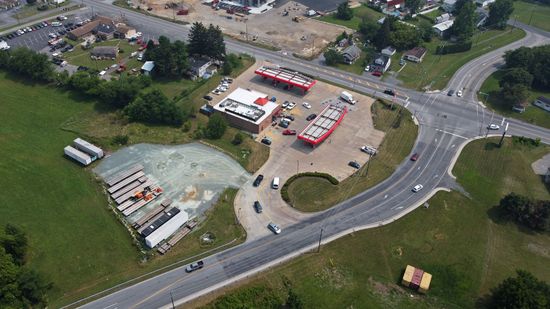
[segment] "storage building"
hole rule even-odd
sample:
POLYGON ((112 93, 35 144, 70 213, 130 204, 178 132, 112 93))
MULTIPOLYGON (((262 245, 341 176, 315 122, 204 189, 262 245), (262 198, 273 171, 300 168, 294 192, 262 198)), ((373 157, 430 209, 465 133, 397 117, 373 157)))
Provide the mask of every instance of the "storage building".
POLYGON ((143 237, 147 237, 164 224, 169 221, 169 220, 180 212, 179 208, 174 207, 165 213, 157 219, 150 223, 141 233, 143 237))
POLYGON ((425 294, 429 289, 430 283, 431 283, 432 275, 428 273, 424 272, 418 291, 421 293, 425 294))
POLYGON ((169 237, 179 229, 183 225, 189 220, 187 212, 181 211, 171 219, 165 223, 145 238, 146 245, 152 248, 159 244, 161 242, 169 237))
POLYGON ((74 148, 70 146, 65 146, 64 151, 65 155, 86 166, 92 163, 92 159, 89 155, 74 148))
POLYGON ((88 154, 93 157, 95 157, 98 159, 103 158, 104 154, 102 149, 86 141, 79 138, 76 138, 73 142, 74 146, 79 150, 88 154))
POLYGON ((409 265, 407 265, 402 279, 402 285, 406 286, 408 287, 411 283, 415 268, 413 266, 409 265))

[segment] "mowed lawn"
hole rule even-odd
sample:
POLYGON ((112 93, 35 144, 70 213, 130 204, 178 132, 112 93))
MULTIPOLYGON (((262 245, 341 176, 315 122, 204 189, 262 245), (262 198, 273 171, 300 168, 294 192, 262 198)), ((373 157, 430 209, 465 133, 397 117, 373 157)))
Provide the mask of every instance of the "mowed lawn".
MULTIPOLYGON (((290 262, 250 279, 240 287, 240 293, 253 286, 265 286, 276 296, 283 299, 286 295, 285 281, 302 300, 306 308, 474 308, 481 297, 506 277, 514 275, 516 269, 520 268, 529 271, 542 280, 550 281, 549 255, 550 235, 533 233, 512 223, 503 221, 493 215, 493 207, 498 204, 501 197, 511 191, 541 199, 550 199, 550 193, 539 177, 532 172, 530 164, 550 151, 550 147, 531 148, 512 144, 511 139, 506 139, 503 148, 499 149, 493 146, 499 139, 486 139, 473 142, 466 146, 454 169, 458 181, 469 194, 469 198, 458 192, 439 192, 429 202, 430 208, 420 208, 396 222, 381 228, 356 232, 322 247, 320 254, 314 253, 305 254, 290 262), (433 275, 430 291, 424 297, 399 286, 400 278, 407 264, 421 268, 433 275)), ((212 301, 215 294, 195 303, 198 307, 212 301)), ((232 295, 228 290, 222 293, 232 295)))
POLYGON ((492 109, 493 109, 500 114, 505 116, 514 118, 540 126, 550 128, 550 112, 544 110, 531 104, 537 97, 541 96, 550 97, 550 92, 545 92, 535 89, 531 89, 531 94, 528 100, 529 103, 524 113, 520 113, 513 111, 509 105, 501 98, 500 91, 499 81, 503 73, 502 71, 497 71, 491 75, 485 80, 480 89, 481 92, 489 94, 487 102, 487 96, 481 95, 478 96, 492 109))
POLYGON ((529 1, 514 1, 514 11, 510 18, 512 19, 517 18, 517 20, 523 23, 528 24, 546 31, 550 31, 550 5, 545 5, 541 3, 537 3, 529 1))
POLYGON ((353 18, 350 20, 344 20, 336 18, 333 14, 328 15, 320 17, 319 20, 324 21, 330 23, 341 25, 347 27, 351 29, 358 30, 363 18, 366 18, 373 21, 377 21, 385 15, 370 8, 365 5, 360 6, 352 9, 353 13, 353 18))
MULTIPOLYGON (((437 55, 436 50, 438 46, 444 44, 444 42, 435 37, 430 43, 425 43, 425 46, 428 50, 423 62, 419 64, 407 61, 405 67, 397 74, 397 78, 403 82, 403 86, 413 89, 421 89, 427 86, 431 89, 443 89, 447 84, 457 70, 466 63, 482 55, 518 40, 525 36, 525 32, 520 29, 515 29, 511 32, 509 27, 507 30, 490 30, 476 34, 473 39, 473 45, 472 49, 466 52, 443 55, 437 55)), ((398 70, 398 61, 393 61, 392 65, 392 70, 398 70)), ((399 56, 391 58, 399 60, 399 56)))
POLYGON ((6 79, 4 73, 0 73, 0 120, 2 124, 0 128, 0 186, 4 192, 0 209, 0 225, 11 223, 18 225, 26 232, 30 240, 29 265, 42 273, 55 284, 49 299, 55 300, 65 293, 81 287, 85 283, 92 286, 109 280, 112 273, 135 266, 138 259, 138 252, 133 246, 128 233, 118 222, 107 207, 106 197, 90 171, 65 158, 62 149, 71 142, 77 135, 60 130, 60 126, 65 120, 79 112, 93 113, 93 104, 76 102, 69 93, 63 93, 41 86, 32 86, 6 79))
POLYGON ((372 108, 375 128, 386 133, 383 141, 378 150, 377 155, 372 158, 370 165, 364 164, 360 170, 337 185, 332 185, 327 179, 315 177, 304 177, 296 179, 288 188, 289 197, 293 206, 301 211, 312 212, 326 209, 381 182, 392 174, 397 166, 410 154, 418 133, 418 129, 411 119, 411 115, 408 111, 403 109, 400 115, 399 109, 391 111, 388 106, 376 101, 372 108))

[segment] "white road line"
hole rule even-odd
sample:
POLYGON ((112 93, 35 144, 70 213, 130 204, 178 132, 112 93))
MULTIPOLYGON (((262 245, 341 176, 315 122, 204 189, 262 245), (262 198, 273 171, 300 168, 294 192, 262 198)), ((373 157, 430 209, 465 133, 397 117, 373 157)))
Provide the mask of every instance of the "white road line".
MULTIPOLYGON (((457 137, 465 139, 469 139, 468 138, 454 133, 450 132, 440 129, 436 129, 436 131, 441 132, 445 134, 447 134, 457 137)), ((452 148, 455 146, 453 145, 451 148, 452 148)), ((437 139, 436 140, 437 142, 437 139)))

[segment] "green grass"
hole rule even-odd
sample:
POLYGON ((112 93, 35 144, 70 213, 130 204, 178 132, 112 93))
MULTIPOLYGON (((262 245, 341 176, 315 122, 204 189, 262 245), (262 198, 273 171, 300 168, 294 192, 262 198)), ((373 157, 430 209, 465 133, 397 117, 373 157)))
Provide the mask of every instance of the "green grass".
POLYGON ((487 96, 478 94, 478 98, 485 102, 487 106, 502 115, 507 117, 511 117, 543 127, 550 128, 550 113, 536 106, 532 105, 532 103, 537 97, 542 96, 550 97, 550 91, 545 92, 531 88, 531 94, 528 100, 529 104, 526 108, 526 111, 522 113, 514 112, 511 108, 501 97, 500 90, 499 81, 503 73, 502 71, 497 71, 491 75, 485 80, 480 89, 481 92, 489 94, 487 102, 487 96))
POLYGON ((351 29, 358 30, 361 22, 363 18, 366 18, 375 21, 379 20, 385 15, 370 8, 363 4, 362 6, 352 9, 354 15, 351 20, 342 20, 335 17, 334 14, 327 15, 319 18, 319 20, 330 23, 341 25, 347 27, 351 29))
POLYGON ((126 58, 127 60, 128 71, 129 70, 136 67, 141 67, 141 63, 134 59, 128 59, 128 58, 132 52, 137 51, 139 46, 136 44, 131 45, 125 40, 111 40, 95 43, 94 43, 92 48, 84 50, 80 44, 75 45, 74 51, 70 52, 64 54, 63 58, 71 64, 78 66, 83 66, 100 71, 107 67, 109 67, 114 64, 124 63, 126 58), (89 55, 95 46, 118 46, 123 52, 118 54, 117 58, 114 60, 92 60, 89 55))
POLYGON ((517 18, 517 20, 523 23, 528 24, 546 31, 550 31, 550 5, 545 5, 541 3, 536 3, 529 1, 514 1, 514 11, 510 17, 512 19, 517 18))
POLYGON ((362 51, 360 57, 355 62, 350 65, 350 64, 339 63, 335 65, 335 67, 341 70, 360 75, 363 73, 365 66, 365 60, 368 54, 364 51, 362 51))
POLYGON ((408 62, 406 66, 396 77, 403 82, 403 86, 413 89, 421 89, 428 86, 432 89, 443 89, 457 70, 466 63, 482 55, 520 39, 525 36, 525 32, 520 29, 512 30, 508 29, 503 31, 499 30, 490 30, 477 34, 473 39, 474 44, 471 50, 461 53, 442 55, 435 55, 436 47, 444 43, 436 37, 430 42, 424 44, 428 51, 422 63, 419 64, 408 62))
MULTIPOLYGON (((514 144, 507 138, 502 149, 493 147, 497 139, 483 139, 467 145, 453 170, 459 182, 470 195, 470 199, 457 192, 439 192, 430 200, 428 209, 420 208, 394 223, 384 227, 353 233, 322 247, 321 254, 305 254, 289 262, 249 279, 239 291, 252 287, 263 286, 271 289, 282 298, 287 293, 283 281, 290 281, 293 290, 302 299, 305 308, 364 308, 366 303, 368 308, 475 308, 480 298, 506 277, 514 275, 515 269, 520 268, 530 271, 543 280, 550 281, 547 250, 550 246, 550 235, 529 232, 509 222, 503 222, 492 215, 492 209, 503 195, 512 191, 541 199, 550 199, 550 193, 539 177, 533 173, 530 164, 550 151, 550 147, 531 148, 514 144), (432 286, 426 296, 419 295, 399 285, 401 275, 407 263, 421 268, 433 274, 432 286)), ((206 304, 217 295, 212 295, 207 298, 197 301, 197 305, 206 304)), ((235 295, 227 290, 222 293, 230 296, 235 295)))
POLYGON ((383 142, 378 149, 378 153, 370 163, 368 177, 364 177, 367 165, 363 166, 357 173, 336 185, 332 185, 327 179, 316 177, 302 177, 295 180, 288 188, 289 196, 292 206, 304 212, 320 211, 328 208, 379 183, 391 175, 400 162, 410 153, 417 135, 417 126, 412 122, 409 111, 403 110, 399 117, 399 109, 392 111, 384 104, 377 102, 373 105, 373 118, 376 129, 386 132, 383 142), (398 123, 398 128, 393 126, 398 123))

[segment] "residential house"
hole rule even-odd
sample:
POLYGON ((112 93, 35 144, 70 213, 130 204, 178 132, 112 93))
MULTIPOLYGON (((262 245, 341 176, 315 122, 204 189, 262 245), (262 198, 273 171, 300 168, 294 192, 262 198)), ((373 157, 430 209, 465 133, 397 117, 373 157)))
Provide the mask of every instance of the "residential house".
POLYGON ((77 40, 83 37, 88 36, 99 26, 99 24, 113 25, 114 28, 114 21, 111 19, 107 17, 100 16, 96 16, 93 20, 67 33, 67 37, 72 40, 77 40))
POLYGON ((405 6, 405 0, 387 0, 386 5, 386 9, 392 10, 393 9, 399 9, 405 6))
POLYGON ((422 62, 423 59, 427 52, 427 49, 422 47, 414 47, 414 48, 406 52, 405 51, 404 57, 405 59, 418 63, 422 62))
POLYGON ((50 3, 55 5, 59 5, 65 2, 65 0, 50 0, 50 3))
POLYGON ((9 50, 10 48, 10 47, 7 43, 6 41, 0 40, 0 50, 9 50))
POLYGON ((351 64, 356 61, 360 57, 361 53, 361 49, 354 45, 350 45, 352 46, 347 47, 342 53, 344 60, 345 63, 350 64, 351 64))
POLYGON ((96 28, 91 32, 96 35, 96 37, 100 38, 103 40, 113 39, 116 28, 114 24, 110 23, 99 23, 96 28))
POLYGON ((433 27, 435 31, 439 36, 444 37, 448 32, 454 23, 454 21, 453 20, 449 20, 435 25, 433 27))
POLYGON ((384 73, 388 70, 391 64, 391 60, 389 56, 383 54, 379 54, 375 59, 373 65, 374 69, 372 70, 376 72, 376 71, 384 73))
POLYGON ((456 2, 458 0, 444 0, 442 5, 441 8, 446 12, 451 13, 454 11, 456 2))
POLYGON ((190 74, 192 77, 192 79, 202 78, 207 77, 205 76, 210 77, 211 75, 212 68, 211 67, 213 64, 213 60, 207 57, 192 57, 194 58, 190 58, 190 74))
POLYGON ((483 26, 487 20, 489 16, 487 11, 481 8, 479 8, 475 10, 476 15, 476 19, 475 24, 476 22, 476 27, 478 28, 483 26))
POLYGON ((476 4, 481 7, 486 7, 490 4, 495 2, 497 0, 475 0, 476 4))
POLYGON ((445 13, 435 18, 435 23, 437 24, 450 20, 451 16, 449 13, 445 13))
POLYGON ((348 46, 349 44, 349 40, 346 38, 341 39, 338 43, 338 46, 343 48, 344 47, 348 46))
POLYGON ((396 52, 396 49, 390 46, 387 47, 381 50, 381 52, 382 54, 387 56, 389 57, 393 56, 396 52))
POLYGON ((154 61, 146 61, 141 68, 142 75, 143 74, 147 76, 150 76, 155 66, 154 61))
POLYGON ((99 47, 94 47, 92 51, 91 52, 91 57, 95 59, 116 59, 116 58, 118 54, 118 47, 112 46, 97 46, 99 47))
POLYGON ((120 23, 118 24, 117 24, 115 29, 114 36, 116 38, 125 39, 130 38, 136 36, 136 29, 125 24, 121 23, 120 23))
POLYGON ((550 112, 550 98, 544 97, 545 96, 540 96, 533 102, 533 106, 534 105, 545 110, 546 111, 550 112))

